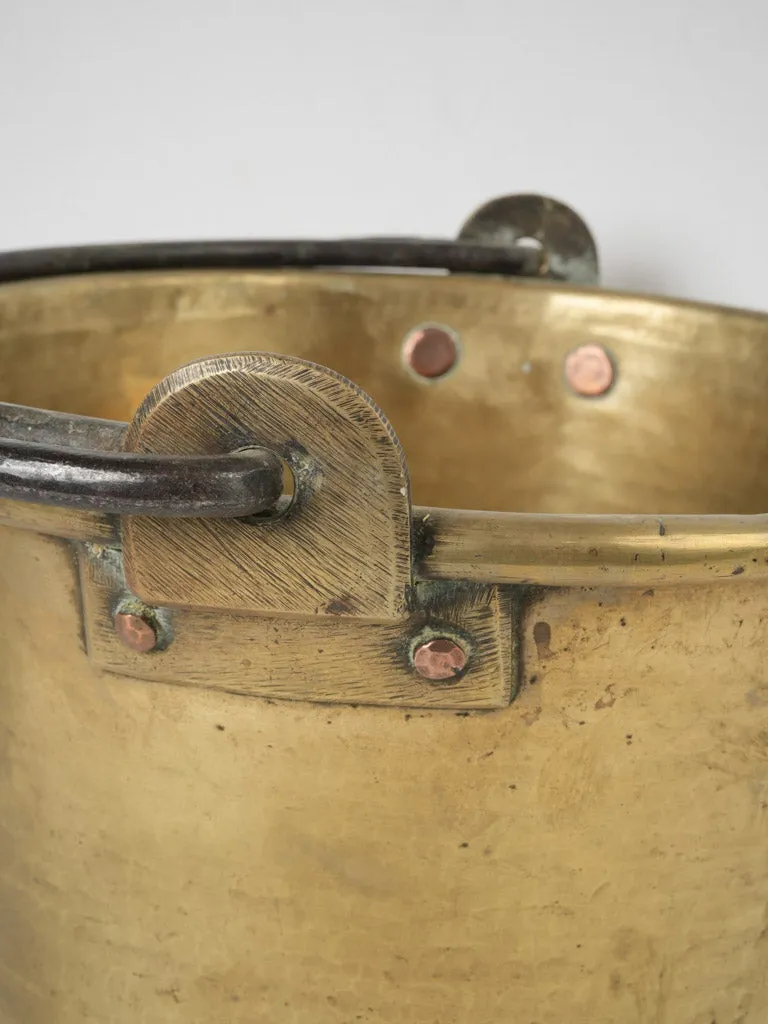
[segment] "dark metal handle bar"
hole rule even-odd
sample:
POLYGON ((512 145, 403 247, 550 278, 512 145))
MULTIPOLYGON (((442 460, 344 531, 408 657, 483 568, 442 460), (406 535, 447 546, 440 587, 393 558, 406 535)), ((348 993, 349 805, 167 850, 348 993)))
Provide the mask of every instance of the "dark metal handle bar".
POLYGON ((530 247, 515 245, 506 246, 464 241, 408 239, 372 239, 339 240, 276 240, 143 243, 56 248, 0 253, 0 282, 76 274, 179 269, 258 269, 369 268, 435 270, 464 273, 536 276, 541 272, 541 254, 530 247))
POLYGON ((0 402, 0 439, 8 441, 31 442, 40 445, 83 451, 106 452, 122 452, 127 423, 0 402))
MULTIPOLYGON (((0 497, 114 514, 191 517, 211 516, 232 518, 264 511, 274 506, 282 492, 282 463, 274 453, 261 449, 250 449, 247 453, 209 456, 165 456, 89 450, 0 437, 0 497)), ((115 424, 115 437, 123 425, 115 424)))

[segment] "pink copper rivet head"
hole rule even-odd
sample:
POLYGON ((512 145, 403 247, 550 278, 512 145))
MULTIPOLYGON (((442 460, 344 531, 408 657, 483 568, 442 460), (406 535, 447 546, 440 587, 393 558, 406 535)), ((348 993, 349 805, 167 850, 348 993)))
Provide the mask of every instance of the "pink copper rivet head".
POLYGON ((441 681, 455 678, 463 671, 467 663, 467 655, 464 649, 455 641, 446 637, 429 640, 416 646, 413 656, 413 663, 416 670, 423 678, 434 681, 441 681))
POLYGON ((123 644, 131 650, 141 653, 147 653, 156 647, 158 640, 155 628, 147 618, 137 614, 126 612, 118 612, 114 618, 114 624, 117 635, 123 644))
POLYGON ((458 347, 456 338, 449 330, 436 326, 426 326, 414 330, 407 336, 403 348, 403 356, 408 367, 417 375, 427 379, 436 379, 446 374, 455 365, 458 355, 458 347))
POLYGON ((588 344, 579 347, 567 355, 565 362, 565 373, 568 384, 577 394, 587 397, 594 397, 604 394, 612 385, 614 378, 614 367, 609 355, 600 344, 588 344))

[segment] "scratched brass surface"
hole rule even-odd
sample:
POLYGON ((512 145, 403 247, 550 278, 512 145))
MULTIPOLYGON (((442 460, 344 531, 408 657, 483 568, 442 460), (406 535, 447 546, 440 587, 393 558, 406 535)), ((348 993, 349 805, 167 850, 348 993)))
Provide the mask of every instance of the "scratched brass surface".
POLYGON ((513 591, 520 614, 522 688, 510 707, 477 713, 277 701, 109 674, 85 652, 77 554, 66 537, 116 543, 117 531, 107 519, 0 503, 0 1018, 2 1024, 468 1024, 759 1024, 768 1019, 768 599, 764 518, 767 493, 762 405, 766 391, 768 322, 757 315, 494 280, 310 274, 202 273, 120 276, 4 286, 0 291, 0 399, 126 419, 159 379, 189 359, 235 350, 275 350, 314 359, 347 375, 379 401, 403 441, 417 503, 436 507, 436 549, 419 564, 420 574, 514 583, 532 576, 568 588, 513 591), (443 321, 462 335, 462 363, 446 380, 423 387, 400 367, 399 345, 410 326, 443 321), (602 400, 579 400, 562 385, 563 355, 587 339, 607 344, 619 367, 616 388, 602 400), (647 514, 642 521, 459 516, 439 508, 527 512, 647 514), (673 520, 674 515, 728 514, 739 519, 673 520))
POLYGON ((414 587, 410 615, 388 623, 363 622, 341 615, 288 616, 263 614, 249 615, 192 608, 164 610, 174 642, 151 657, 126 649, 115 632, 113 620, 116 596, 125 593, 120 549, 85 544, 80 551, 80 587, 87 646, 91 663, 106 671, 149 681, 186 686, 211 687, 246 696, 349 704, 462 710, 507 707, 518 679, 515 661, 517 625, 508 588, 423 583, 414 587), (470 670, 459 679, 442 686, 424 680, 411 670, 407 654, 418 638, 444 634, 446 630, 466 638, 471 659, 470 670))
POLYGON ((226 451, 244 442, 258 446, 263 442, 290 465, 297 493, 289 514, 267 525, 238 520, 195 527, 191 520, 126 516, 121 527, 126 577, 133 592, 151 604, 254 611, 261 613, 350 616, 383 621, 401 619, 407 612, 412 572, 412 533, 408 474, 403 452, 377 407, 356 385, 325 368, 288 356, 248 354, 202 360, 188 365, 166 379, 148 397, 128 430, 125 447, 138 452, 226 451), (203 565, 200 552, 210 552, 203 565))

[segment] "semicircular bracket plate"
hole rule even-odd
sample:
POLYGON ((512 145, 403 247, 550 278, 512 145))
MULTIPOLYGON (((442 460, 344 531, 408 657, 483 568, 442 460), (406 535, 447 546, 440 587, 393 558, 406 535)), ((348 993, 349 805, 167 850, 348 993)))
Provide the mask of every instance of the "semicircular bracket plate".
POLYGON ((331 370, 297 358, 255 353, 242 353, 196 361, 174 372, 149 394, 127 432, 125 446, 128 451, 174 454, 215 454, 262 446, 277 452, 290 467, 296 484, 293 502, 285 513, 270 519, 232 520, 125 518, 122 523, 125 574, 133 592, 149 604, 281 614, 346 616, 386 621, 406 615, 412 579, 410 492, 405 458, 393 430, 372 399, 348 380, 331 370))
POLYGON ((584 220, 569 206, 553 198, 536 194, 512 194, 490 200, 474 212, 461 228, 458 238, 462 241, 509 247, 528 241, 539 245, 542 251, 541 276, 549 279, 585 285, 597 285, 599 281, 599 263, 596 243, 584 220))

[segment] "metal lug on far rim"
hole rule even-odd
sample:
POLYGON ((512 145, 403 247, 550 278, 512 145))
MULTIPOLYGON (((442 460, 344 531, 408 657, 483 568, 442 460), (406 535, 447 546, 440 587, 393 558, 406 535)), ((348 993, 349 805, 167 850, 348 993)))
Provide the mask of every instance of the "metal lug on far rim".
POLYGON ((518 194, 499 197, 484 204, 471 215, 459 232, 458 240, 508 247, 525 243, 541 249, 541 263, 540 276, 555 280, 586 285, 597 285, 599 281, 599 263, 596 243, 586 224, 574 210, 555 199, 535 194, 518 194))

